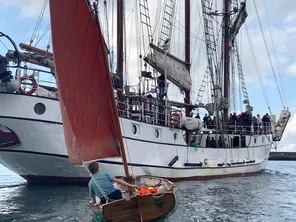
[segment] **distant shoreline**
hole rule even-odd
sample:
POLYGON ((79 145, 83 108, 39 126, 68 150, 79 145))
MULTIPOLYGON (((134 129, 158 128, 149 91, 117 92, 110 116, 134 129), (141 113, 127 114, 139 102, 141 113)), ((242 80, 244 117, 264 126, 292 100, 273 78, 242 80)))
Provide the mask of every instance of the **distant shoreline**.
POLYGON ((274 161, 283 161, 281 160, 290 161, 296 161, 296 152, 270 152, 269 159, 269 160, 274 161))

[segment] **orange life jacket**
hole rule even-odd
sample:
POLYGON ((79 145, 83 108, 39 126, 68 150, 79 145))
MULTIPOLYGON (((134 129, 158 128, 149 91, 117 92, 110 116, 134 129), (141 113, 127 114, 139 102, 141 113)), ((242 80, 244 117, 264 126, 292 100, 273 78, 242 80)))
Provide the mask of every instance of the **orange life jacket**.
POLYGON ((143 187, 139 189, 139 193, 142 194, 158 193, 157 192, 157 188, 155 187, 143 187))

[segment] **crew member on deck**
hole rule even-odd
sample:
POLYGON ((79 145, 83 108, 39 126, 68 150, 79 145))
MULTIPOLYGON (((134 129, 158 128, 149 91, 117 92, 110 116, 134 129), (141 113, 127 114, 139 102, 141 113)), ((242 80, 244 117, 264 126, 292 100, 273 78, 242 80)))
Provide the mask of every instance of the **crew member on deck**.
POLYGON ((133 185, 126 182, 122 180, 116 178, 110 174, 108 173, 100 173, 99 170, 99 166, 97 162, 91 162, 88 167, 89 171, 92 175, 92 179, 90 181, 88 185, 91 198, 92 198, 90 202, 89 206, 94 206, 96 203, 96 195, 100 200, 100 204, 105 204, 106 200, 104 196, 108 196, 109 199, 112 200, 122 199, 122 195, 120 190, 115 189, 114 185, 113 187, 113 182, 116 182, 125 186, 131 187, 132 188, 136 188, 136 185, 133 185), (103 193, 101 191, 102 189, 103 193))
POLYGON ((159 90, 159 99, 161 99, 162 100, 166 94, 167 93, 165 89, 166 87, 165 88, 166 83, 165 81, 165 77, 164 75, 160 75, 157 79, 157 83, 159 90))

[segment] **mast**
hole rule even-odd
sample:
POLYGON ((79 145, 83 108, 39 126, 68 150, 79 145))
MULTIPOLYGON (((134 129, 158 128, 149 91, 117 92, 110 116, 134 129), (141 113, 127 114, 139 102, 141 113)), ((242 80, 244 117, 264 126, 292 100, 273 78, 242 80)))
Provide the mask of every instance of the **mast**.
MULTIPOLYGON (((230 82, 229 77, 229 35, 229 0, 224 0, 224 19, 223 24, 224 28, 223 32, 224 40, 224 57, 223 61, 224 71, 224 86, 223 97, 227 99, 229 105, 229 86, 230 82)), ((224 115, 224 120, 225 122, 228 118, 228 104, 227 107, 225 107, 223 111, 224 115)))
MULTIPOLYGON (((185 61, 187 70, 190 71, 190 0, 185 0, 185 61)), ((190 90, 185 90, 185 97, 184 102, 188 104, 190 103, 190 90)), ((186 107, 186 116, 189 116, 191 111, 189 107, 186 107)))
POLYGON ((119 94, 121 95, 123 91, 123 57, 123 39, 124 13, 124 0, 117 0, 117 73, 120 78, 119 89, 119 94))
MULTIPOLYGON (((123 86, 123 58, 124 60, 123 51, 123 38, 124 16, 124 0, 117 0, 117 73, 120 78, 119 89, 117 92, 118 94, 119 107, 121 107, 122 100, 123 86)), ((124 140, 120 139, 120 149, 124 168, 125 174, 128 178, 129 172, 127 162, 123 141, 124 140)), ((119 125, 119 119, 118 115, 115 117, 119 125)))

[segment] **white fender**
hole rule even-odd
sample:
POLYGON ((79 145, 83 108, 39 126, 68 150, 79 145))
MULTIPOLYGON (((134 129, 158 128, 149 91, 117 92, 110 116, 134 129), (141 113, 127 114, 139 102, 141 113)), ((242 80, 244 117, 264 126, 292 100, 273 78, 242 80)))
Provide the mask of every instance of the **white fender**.
POLYGON ((13 79, 9 79, 11 80, 7 82, 2 82, 0 79, 0 92, 13 92, 17 91, 20 87, 20 85, 18 81, 13 79))
POLYGON ((181 126, 185 126, 186 129, 191 130, 198 130, 202 129, 203 125, 203 123, 200 119, 189 117, 182 117, 181 120, 181 126))

